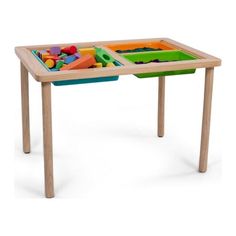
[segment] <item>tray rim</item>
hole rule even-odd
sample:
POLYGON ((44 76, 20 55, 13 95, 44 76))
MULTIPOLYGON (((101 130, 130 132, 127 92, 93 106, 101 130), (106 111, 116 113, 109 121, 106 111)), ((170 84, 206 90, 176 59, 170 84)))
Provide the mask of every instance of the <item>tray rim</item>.
POLYGON ((187 69, 202 68, 212 68, 221 65, 221 60, 218 58, 201 51, 188 46, 168 38, 151 38, 149 39, 142 39, 126 40, 110 41, 88 42, 80 43, 58 44, 41 45, 21 46, 15 47, 15 53, 19 58, 21 62, 35 79, 36 81, 43 82, 50 82, 64 80, 83 79, 97 77, 101 77, 121 75, 134 74, 154 72, 161 72, 166 71, 187 69), (106 50, 112 56, 123 65, 119 67, 112 67, 85 69, 51 72, 47 71, 41 63, 34 56, 31 51, 34 50, 44 49, 55 45, 59 46, 63 46, 74 45, 84 47, 88 47, 95 46, 100 47, 106 50), (183 61, 160 63, 152 63, 141 65, 132 64, 117 53, 113 51, 105 46, 106 44, 117 43, 128 43, 133 41, 134 42, 157 41, 175 48, 183 51, 197 57, 198 59, 187 61, 183 61))

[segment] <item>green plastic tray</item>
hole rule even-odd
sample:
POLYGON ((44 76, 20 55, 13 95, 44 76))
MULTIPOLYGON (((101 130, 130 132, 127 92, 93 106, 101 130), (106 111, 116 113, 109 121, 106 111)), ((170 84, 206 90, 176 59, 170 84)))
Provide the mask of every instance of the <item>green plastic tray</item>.
MULTIPOLYGON (((122 55, 125 58, 130 61, 134 63, 139 61, 148 62, 152 60, 158 59, 161 61, 169 61, 167 62, 176 61, 191 60, 198 59, 192 55, 191 55, 179 50, 173 50, 171 51, 167 51, 149 52, 137 53, 133 53, 122 55)), ((183 74, 188 74, 195 73, 196 69, 187 69, 185 70, 170 71, 160 72, 145 73, 139 74, 135 74, 136 77, 141 78, 157 77, 162 76, 178 75, 183 74)))

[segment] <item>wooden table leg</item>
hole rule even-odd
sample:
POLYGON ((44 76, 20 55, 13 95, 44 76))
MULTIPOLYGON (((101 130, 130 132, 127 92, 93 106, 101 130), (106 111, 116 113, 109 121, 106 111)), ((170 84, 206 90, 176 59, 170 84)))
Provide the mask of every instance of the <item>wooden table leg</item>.
POLYGON ((54 193, 53 172, 53 158, 52 137, 52 127, 51 106, 51 83, 42 83, 42 102, 43 122, 43 133, 44 153, 44 162, 45 182, 45 197, 50 198, 54 197, 54 193))
POLYGON ((28 72, 24 65, 21 62, 21 94, 22 112, 22 131, 23 145, 23 149, 24 153, 30 153, 30 130, 29 111, 29 95, 28 76, 28 72))
POLYGON ((201 142, 200 155, 199 168, 199 172, 206 172, 207 168, 208 156, 209 136, 210 132, 210 128, 211 108, 212 98, 213 84, 213 80, 214 68, 206 68, 205 81, 204 103, 203 110, 202 129, 201 142))
POLYGON ((163 137, 164 135, 164 116, 165 98, 165 78, 166 77, 162 76, 160 77, 159 78, 158 95, 158 126, 158 130, 157 132, 159 137, 163 137))

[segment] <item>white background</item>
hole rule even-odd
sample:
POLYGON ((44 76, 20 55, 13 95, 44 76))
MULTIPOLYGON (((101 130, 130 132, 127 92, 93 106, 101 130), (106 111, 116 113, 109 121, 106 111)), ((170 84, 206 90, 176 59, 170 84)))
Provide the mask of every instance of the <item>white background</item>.
POLYGON ((236 114, 235 109, 235 39, 235 13, 232 1, 181 0, 177 1, 113 1, 109 0, 91 1, 6 1, 1 4, 1 79, 1 156, 0 172, 1 178, 0 235, 161 235, 235 235, 235 157, 236 114), (28 156, 22 153, 20 99, 19 62, 14 53, 14 46, 21 45, 126 39, 150 37, 169 37, 219 57, 224 61, 221 67, 215 69, 214 89, 208 173, 202 174, 197 173, 199 151, 204 79, 204 70, 199 70, 193 75, 166 78, 166 116, 165 137, 161 139, 156 137, 157 79, 140 80, 132 76, 121 76, 118 82, 52 88, 54 160, 55 184, 56 198, 48 200, 43 197, 43 174, 41 100, 41 85, 30 78, 31 152, 28 156))

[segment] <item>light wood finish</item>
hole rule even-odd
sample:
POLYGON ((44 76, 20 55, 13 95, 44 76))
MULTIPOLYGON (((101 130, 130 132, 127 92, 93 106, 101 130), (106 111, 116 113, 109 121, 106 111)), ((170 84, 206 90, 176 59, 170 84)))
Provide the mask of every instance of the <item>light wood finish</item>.
MULTIPOLYGON (((89 47, 94 46, 107 48, 106 47, 107 44, 112 44, 132 42, 159 42, 169 44, 172 46, 170 47, 179 48, 198 57, 199 59, 194 60, 159 63, 150 63, 146 64, 138 65, 131 63, 116 52, 112 52, 112 56, 114 57, 123 64, 123 66, 115 67, 94 68, 86 69, 73 70, 53 72, 53 73, 46 70, 37 60, 32 54, 30 50, 37 49, 43 49, 51 47, 52 45, 28 46, 18 47, 17 46, 15 50, 17 55, 28 70, 37 81, 42 82, 50 82, 64 80, 84 79, 89 78, 110 76, 132 74, 167 71, 187 69, 200 68, 208 68, 218 66, 221 64, 221 60, 217 58, 187 46, 174 41, 170 39, 157 38, 155 39, 127 40, 119 41, 92 42, 88 43, 75 43, 75 45, 82 47, 89 47)), ((62 46, 66 46, 71 44, 56 44, 62 46)))
POLYGON ((20 58, 21 62, 35 79, 37 80, 37 75, 41 74, 48 71, 40 64, 40 63, 31 52, 31 51, 25 48, 18 48, 16 47, 15 49, 16 55, 20 58))
POLYGON ((103 46, 114 44, 126 43, 137 42, 152 42, 164 40, 164 38, 147 38, 145 39, 137 39, 119 40, 114 40, 102 41, 84 42, 69 43, 65 43, 61 44, 62 43, 54 44, 37 45, 23 46, 18 46, 21 47, 26 48, 30 50, 35 50, 33 49, 39 50, 47 48, 54 46, 60 46, 64 47, 68 46, 73 45, 81 47, 87 47, 100 46, 105 45, 103 46))
POLYGON ((43 122, 43 133, 44 153, 44 162, 45 182, 45 197, 50 198, 54 197, 54 193, 53 172, 53 158, 52 137, 52 127, 51 106, 51 84, 49 83, 42 83, 42 102, 43 122))
POLYGON ((201 145, 200 152, 199 171, 202 172, 206 172, 207 168, 208 154, 209 141, 210 129, 211 109, 212 100, 213 82, 213 78, 214 68, 206 68, 205 81, 204 101, 203 112, 202 126, 201 145))
POLYGON ((159 137, 163 137, 164 135, 164 117, 165 99, 165 77, 163 76, 161 77, 159 77, 158 95, 158 135, 159 137))
POLYGON ((218 58, 206 53, 191 47, 183 44, 181 43, 168 38, 164 38, 166 39, 161 40, 161 43, 166 45, 167 46, 182 50, 195 56, 202 59, 212 59, 220 62, 221 60, 218 58))
POLYGON ((199 59, 201 60, 183 61, 170 62, 160 63, 154 63, 142 64, 138 65, 134 64, 127 66, 112 67, 94 68, 76 70, 52 72, 46 72, 38 75, 36 80, 43 82, 50 82, 55 81, 68 80, 88 78, 100 77, 120 75, 135 74, 153 72, 159 72, 177 70, 197 68, 208 67, 213 67, 216 65, 214 61, 210 59, 199 59))
MULTIPOLYGON (((16 47, 15 51, 21 62, 21 81, 22 103, 22 116, 23 138, 23 148, 26 153, 30 152, 29 107, 28 76, 28 71, 37 81, 41 82, 42 88, 43 131, 44 151, 45 190, 46 198, 54 198, 53 167, 52 127, 51 106, 51 82, 55 81, 81 79, 120 75, 133 74, 179 70, 198 68, 206 68, 204 101, 201 144, 199 171, 204 173, 207 169, 207 161, 209 141, 211 108, 213 77, 213 73, 214 67, 221 65, 221 60, 215 57, 188 46, 167 38, 154 38, 150 39, 126 40, 111 41, 59 44, 48 45, 26 46, 16 47), (35 58, 31 51, 34 50, 46 49, 52 46, 67 46, 72 44, 81 47, 90 47, 94 46, 101 47, 113 56, 113 57, 124 65, 117 67, 96 68, 53 72, 46 70, 42 64, 35 58), (139 65, 134 64, 124 58, 119 54, 106 47, 106 45, 125 43, 131 42, 160 42, 176 49, 184 51, 197 57, 198 59, 194 60, 158 63, 151 63, 139 65)), ((158 89, 158 137, 164 136, 164 116, 165 94, 165 77, 160 77, 158 89)))
POLYGON ((109 48, 105 46, 100 46, 100 48, 101 48, 108 52, 113 58, 117 60, 124 65, 132 65, 132 63, 127 60, 123 57, 109 48))
POLYGON ((28 77, 28 72, 22 63, 21 64, 21 95, 22 113, 22 131, 23 145, 23 149, 24 153, 30 153, 30 129, 29 110, 29 96, 28 77))

